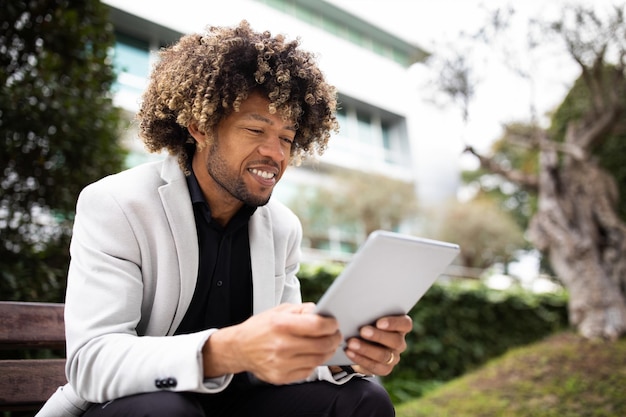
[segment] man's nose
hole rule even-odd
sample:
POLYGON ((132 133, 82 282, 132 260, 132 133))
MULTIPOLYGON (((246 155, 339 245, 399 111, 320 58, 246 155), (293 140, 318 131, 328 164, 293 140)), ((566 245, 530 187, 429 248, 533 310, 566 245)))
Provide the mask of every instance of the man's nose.
POLYGON ((259 148, 259 151, 261 155, 268 157, 277 162, 283 161, 286 156, 286 145, 282 144, 285 142, 279 137, 270 136, 264 141, 259 148))

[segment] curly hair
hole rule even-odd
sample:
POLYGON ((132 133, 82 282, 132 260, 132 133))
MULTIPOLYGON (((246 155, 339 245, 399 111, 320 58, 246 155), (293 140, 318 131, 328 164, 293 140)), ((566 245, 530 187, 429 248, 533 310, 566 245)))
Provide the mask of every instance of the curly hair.
POLYGON ((154 67, 138 113, 139 133, 149 151, 156 152, 167 149, 170 154, 178 155, 181 166, 185 171, 190 150, 186 143, 194 143, 186 128, 194 122, 202 132, 211 132, 221 119, 238 110, 241 103, 255 90, 268 97, 270 114, 278 112, 283 118, 295 121, 297 130, 291 152, 292 162, 298 163, 305 157, 324 153, 332 131, 338 130, 335 112, 337 103, 335 88, 326 82, 311 53, 298 49, 299 40, 287 41, 283 35, 273 36, 267 31, 260 33, 253 31, 245 19, 236 27, 209 27, 205 34, 193 34, 184 36, 175 44, 160 51, 160 60, 154 67))

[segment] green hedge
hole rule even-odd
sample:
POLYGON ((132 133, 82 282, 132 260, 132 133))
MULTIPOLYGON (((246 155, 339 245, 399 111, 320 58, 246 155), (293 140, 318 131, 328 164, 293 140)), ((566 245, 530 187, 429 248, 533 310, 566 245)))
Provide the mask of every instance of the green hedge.
MULTIPOLYGON (((408 349, 402 354, 402 360, 391 375, 383 381, 396 403, 421 395, 424 391, 439 383, 456 377, 515 347, 533 342, 568 326, 567 309, 567 298, 565 293, 551 294, 535 294, 520 289, 503 291, 490 289, 478 282, 466 280, 451 284, 434 284, 409 314, 414 322, 414 330, 407 337, 408 349)), ((303 300, 308 301, 317 301, 342 268, 339 264, 310 266, 305 264, 298 275, 302 285, 303 300)))

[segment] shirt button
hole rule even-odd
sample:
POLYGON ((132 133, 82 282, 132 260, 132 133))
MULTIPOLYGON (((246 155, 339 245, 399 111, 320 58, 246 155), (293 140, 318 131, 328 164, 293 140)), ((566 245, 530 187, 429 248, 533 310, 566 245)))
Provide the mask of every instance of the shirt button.
POLYGON ((218 280, 216 284, 219 288, 220 287, 223 285, 223 281, 219 280, 219 282, 218 280))

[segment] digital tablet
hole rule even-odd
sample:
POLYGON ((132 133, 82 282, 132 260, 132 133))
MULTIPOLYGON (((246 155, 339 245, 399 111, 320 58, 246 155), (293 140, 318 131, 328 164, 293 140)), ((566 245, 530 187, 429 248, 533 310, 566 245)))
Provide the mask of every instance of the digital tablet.
POLYGON ((326 365, 349 365, 353 363, 344 353, 346 339, 359 335, 359 329, 365 325, 374 323, 378 319, 385 316, 407 314, 459 253, 460 247, 455 244, 379 230, 371 233, 344 269, 319 300, 316 307, 316 313, 326 316, 331 316, 337 318, 344 341, 331 359, 326 365))

